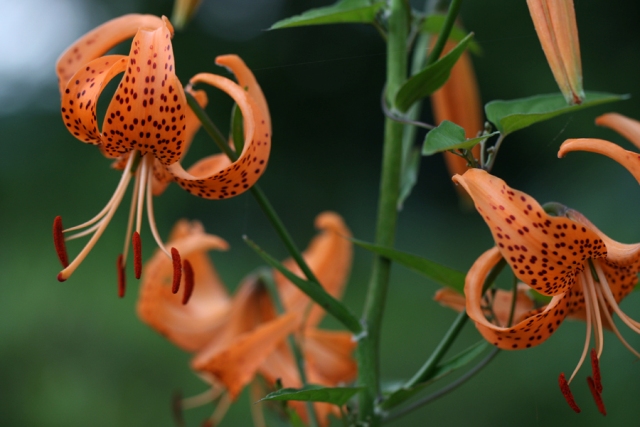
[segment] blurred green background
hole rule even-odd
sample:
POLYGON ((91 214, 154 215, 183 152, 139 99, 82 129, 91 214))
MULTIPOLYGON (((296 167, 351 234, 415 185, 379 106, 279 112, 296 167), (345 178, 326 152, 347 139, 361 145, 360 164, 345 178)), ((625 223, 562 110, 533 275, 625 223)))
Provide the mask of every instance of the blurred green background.
MULTIPOLYGON (((109 198, 119 178, 95 147, 84 145, 67 133, 59 116, 59 99, 54 71, 55 58, 78 36, 110 18, 132 12, 170 15, 172 1, 26 0, 18 2, 0 1, 0 132, 4 154, 0 158, 0 283, 0 426, 171 426, 170 396, 178 388, 188 396, 204 390, 204 384, 189 371, 187 356, 138 320, 134 311, 138 284, 131 276, 125 300, 117 299, 115 261, 121 249, 127 210, 122 208, 95 249, 67 283, 56 282, 59 265, 52 245, 51 222, 59 214, 68 226, 91 218, 109 198)), ((265 31, 274 21, 332 2, 324 0, 205 0, 193 24, 173 38, 178 74, 183 82, 198 71, 216 71, 214 56, 226 53, 239 53, 253 70, 269 101, 274 127, 273 149, 268 170, 260 182, 301 248, 314 235, 313 218, 327 208, 342 213, 357 238, 372 241, 383 129, 379 101, 384 78, 385 46, 371 26, 331 26, 265 31)), ((559 161, 555 154, 561 142, 568 137, 604 137, 631 146, 615 135, 592 124, 597 115, 613 109, 640 118, 638 2, 597 2, 576 0, 586 89, 633 94, 631 100, 558 118, 509 136, 493 172, 542 201, 557 200, 581 211, 612 238, 629 243, 640 240, 638 183, 620 166, 596 155, 573 154, 559 161)), ((640 364, 609 332, 602 362, 606 419, 597 412, 585 381, 590 368, 584 367, 571 387, 584 413, 576 415, 568 408, 557 387, 557 374, 571 372, 579 358, 584 338, 584 324, 568 322, 543 346, 521 352, 502 352, 487 368, 457 391, 391 424, 395 426, 445 426, 470 425, 567 426, 636 425, 639 417, 640 364)), ((525 1, 463 1, 461 19, 474 32, 485 53, 474 60, 484 102, 557 91, 530 21, 525 1)), ((441 157, 423 158, 418 183, 401 214, 396 247, 464 270, 492 243, 489 231, 476 213, 461 211, 441 157)), ((232 250, 211 255, 230 290, 261 262, 240 238, 246 234, 280 259, 287 255, 249 194, 221 202, 197 199, 173 186, 155 202, 159 229, 165 237, 177 218, 200 218, 207 230, 228 240, 232 250)), ((431 302, 437 285, 398 266, 393 271, 382 341, 382 375, 389 382, 410 377, 428 356, 456 314, 431 302)), ((362 307, 371 255, 358 249, 345 301, 359 314, 362 307)), ((250 426, 248 395, 243 394, 221 426, 250 426)), ((231 104, 226 97, 211 92, 209 114, 226 130, 231 104)), ((187 164, 214 149, 205 135, 198 134, 187 164)), ((451 354, 478 340, 480 335, 469 324, 451 354)), ((636 292, 621 305, 633 317, 640 318, 640 297, 636 292)), ((209 407, 186 413, 188 425, 196 425, 211 412, 209 407)), ((640 348, 640 338, 621 325, 624 334, 633 347, 640 348)), ((81 249, 80 242, 68 244, 71 256, 81 249)), ((143 257, 152 256, 152 244, 147 244, 143 257)), ((422 119, 431 122, 428 106, 422 119)), ((152 241, 146 229, 142 241, 152 241)), ((338 327, 328 318, 326 327, 338 327)))

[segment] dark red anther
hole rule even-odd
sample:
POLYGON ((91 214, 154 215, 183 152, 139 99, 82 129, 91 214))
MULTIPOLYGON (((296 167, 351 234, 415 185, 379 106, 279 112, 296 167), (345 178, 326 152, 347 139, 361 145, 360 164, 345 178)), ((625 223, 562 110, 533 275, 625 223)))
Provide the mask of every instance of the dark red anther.
POLYGON ((597 387, 593 378, 591 377, 587 377, 587 380, 589 387, 599 411, 601 414, 606 416, 606 409, 603 402, 600 392, 598 392, 597 387))
POLYGON ((141 239, 139 233, 135 231, 132 237, 132 242, 134 262, 134 274, 136 279, 140 279, 142 270, 142 266, 141 243, 141 239))
POLYGON ((57 279, 59 282, 63 282, 67 280, 65 279, 67 278, 63 277, 62 272, 57 275, 57 279))
POLYGON ((577 413, 582 412, 576 403, 569 387, 569 385, 565 377, 564 373, 561 373, 559 377, 559 385, 562 393, 570 407, 577 413))
MULTIPOLYGON (((68 267, 69 263, 63 232, 63 228, 61 216, 56 216, 53 223, 53 232, 54 244, 57 255, 63 267, 64 268, 68 267)), ((57 280, 62 281, 67 279, 60 280, 60 275, 57 280)))
POLYGON ((125 294, 126 284, 126 280, 124 260, 122 254, 120 254, 117 260, 117 265, 118 287, 118 297, 123 298, 125 294))
POLYGON ((177 249, 171 247, 171 253, 173 265, 173 276, 172 289, 172 293, 176 294, 179 290, 182 272, 181 259, 180 255, 177 249))
POLYGON ((600 395, 602 393, 601 372, 600 373, 599 361, 596 350, 592 348, 591 353, 591 361, 593 377, 593 381, 597 391, 600 395))
POLYGON ((172 412, 176 426, 183 427, 186 425, 184 420, 182 402, 182 395, 179 391, 175 391, 172 397, 172 412))
POLYGON ((192 266, 188 260, 184 260, 183 264, 184 278, 185 278, 184 282, 184 292, 182 302, 183 305, 186 305, 191 297, 194 287, 194 274, 192 266))

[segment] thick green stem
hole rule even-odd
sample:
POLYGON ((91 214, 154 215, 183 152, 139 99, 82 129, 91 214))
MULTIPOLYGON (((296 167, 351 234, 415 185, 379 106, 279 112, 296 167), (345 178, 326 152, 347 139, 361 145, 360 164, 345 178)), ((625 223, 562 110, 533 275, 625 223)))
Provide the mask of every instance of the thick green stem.
MULTIPOLYGON (((371 427, 380 426, 380 416, 375 413, 375 402, 379 395, 379 361, 380 331, 388 285, 391 264, 390 260, 376 255, 373 261, 372 272, 362 322, 366 331, 360 339, 357 353, 359 364, 359 384, 366 388, 359 394, 359 421, 371 427)), ((385 126, 383 158, 375 242, 380 245, 392 247, 395 240, 397 217, 397 205, 400 188, 400 173, 402 162, 402 143, 403 125, 386 118, 385 126)), ((407 51, 406 42, 408 35, 409 22, 406 4, 403 0, 391 0, 389 12, 387 54, 387 104, 393 107, 396 92, 406 79, 407 65, 407 51)))

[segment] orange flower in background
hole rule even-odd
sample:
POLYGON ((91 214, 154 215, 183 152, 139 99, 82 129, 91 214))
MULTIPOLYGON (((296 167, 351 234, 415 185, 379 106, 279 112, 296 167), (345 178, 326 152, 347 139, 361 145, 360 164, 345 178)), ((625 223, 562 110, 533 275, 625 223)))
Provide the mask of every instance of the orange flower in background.
MULTIPOLYGON (((465 51, 451 70, 450 77, 444 85, 430 96, 436 126, 446 120, 456 123, 464 129, 466 138, 475 138, 484 128, 483 113, 478 86, 469 53, 465 51)), ((444 156, 447 167, 451 175, 464 173, 468 168, 466 159, 449 152, 445 152, 444 156)), ((457 45, 449 40, 445 46, 444 54, 457 45)), ((476 145, 471 151, 476 159, 480 154, 480 146, 476 145)), ((458 192, 466 197, 463 191, 458 192)))
POLYGON ((467 314, 474 320, 479 331, 491 344, 503 349, 524 349, 540 344, 552 335, 567 315, 586 319, 587 334, 583 351, 577 366, 568 381, 562 373, 559 378, 561 389, 569 404, 576 412, 580 411, 571 394, 569 386, 585 359, 590 345, 592 327, 594 332, 595 348, 591 353, 593 376, 588 379, 592 393, 600 411, 606 413, 601 398, 602 389, 598 361, 602 354, 604 341, 603 328, 609 327, 633 354, 640 356, 621 336, 612 319, 611 313, 615 312, 635 333, 640 333, 640 324, 622 312, 618 304, 637 284, 640 267, 640 244, 628 245, 616 242, 606 236, 578 212, 568 209, 563 217, 550 215, 530 196, 507 186, 504 181, 481 170, 471 169, 461 176, 455 176, 453 180, 462 185, 472 198, 478 211, 489 225, 497 246, 489 250, 479 257, 468 272, 465 284, 467 314), (547 305, 521 316, 512 327, 500 327, 486 319, 483 304, 483 283, 491 270, 502 258, 506 260, 518 279, 539 293, 553 297, 547 305))
MULTIPOLYGON (((253 185, 265 170, 270 150, 271 125, 267 104, 254 76, 241 59, 234 55, 219 56, 216 64, 226 67, 236 76, 238 83, 217 75, 199 73, 190 83, 205 83, 223 90, 237 103, 244 117, 245 143, 237 161, 233 163, 220 154, 201 159, 186 172, 180 162, 200 125, 199 121, 187 105, 183 88, 175 73, 174 56, 171 43, 173 28, 167 19, 148 15, 126 15, 103 24, 80 38, 61 55, 56 68, 62 97, 61 106, 62 118, 68 130, 81 141, 98 146, 106 157, 116 159, 114 167, 124 172, 114 194, 103 210, 91 220, 65 230, 59 216, 54 222, 54 241, 63 269, 58 276, 59 281, 66 280, 76 269, 101 236, 120 204, 130 181, 134 177, 134 191, 124 249, 118 261, 120 294, 124 294, 124 267, 135 217, 135 230, 133 238, 135 276, 139 279, 141 272, 141 250, 140 233, 143 211, 146 204, 151 231, 157 244, 174 263, 174 285, 180 282, 181 264, 179 251, 164 246, 155 225, 151 195, 159 195, 170 181, 175 181, 191 194, 210 199, 223 199, 240 194, 253 185), (124 75, 107 109, 101 130, 97 125, 96 108, 100 94, 109 81, 120 73, 124 75), (92 235, 89 241, 77 257, 70 263, 66 252, 64 233, 85 229, 65 240, 92 235), (133 36, 129 55, 103 55, 113 46, 133 36)), ((208 101, 205 92, 188 89, 203 107, 208 101)))
POLYGON ((527 0, 528 7, 539 39, 546 57, 555 79, 568 104, 580 104, 585 98, 583 89, 581 60, 578 33, 573 0, 527 0))
MULTIPOLYGON (((195 354, 190 366, 211 384, 216 396, 222 394, 221 406, 235 399, 245 386, 259 374, 272 386, 279 378, 284 387, 302 387, 294 359, 285 338, 293 333, 304 355, 308 383, 332 386, 351 381, 356 373, 356 365, 351 356, 355 346, 350 333, 317 329, 323 312, 292 284, 281 276, 275 275, 277 288, 286 311, 278 316, 266 287, 258 275, 251 275, 243 280, 233 297, 229 298, 206 255, 206 250, 227 248, 218 237, 205 234, 200 226, 180 222, 174 230, 170 244, 179 249, 184 258, 193 264, 196 280, 189 305, 183 305, 171 297, 172 271, 171 262, 158 251, 145 267, 138 305, 138 313, 142 320, 180 347, 195 354)), ((320 231, 303 254, 305 260, 328 292, 338 297, 344 288, 351 264, 352 250, 348 237, 350 233, 341 217, 334 213, 326 212, 317 216, 316 225, 320 231)), ((330 412, 340 416, 336 408, 328 404, 315 404, 321 425, 327 425, 330 412)), ((306 417, 305 406, 290 402, 302 417, 306 417)), ((291 260, 283 263, 291 267, 291 260)))

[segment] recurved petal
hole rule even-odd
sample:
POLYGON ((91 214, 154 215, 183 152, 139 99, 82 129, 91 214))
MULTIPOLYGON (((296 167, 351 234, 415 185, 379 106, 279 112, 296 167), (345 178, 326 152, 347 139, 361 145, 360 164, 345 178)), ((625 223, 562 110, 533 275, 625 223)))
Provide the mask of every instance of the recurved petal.
POLYGON ((97 27, 74 42, 58 59, 56 65, 56 72, 58 77, 60 92, 63 93, 66 85, 73 75, 86 64, 103 55, 119 43, 134 36, 139 28, 156 28, 162 26, 162 19, 156 16, 151 15, 129 14, 109 21, 97 27))
POLYGON ((630 172, 640 184, 640 154, 626 150, 615 144, 605 140, 590 138, 582 138, 580 139, 569 139, 564 142, 559 149, 558 156, 560 158, 564 157, 568 152, 577 151, 584 151, 596 153, 604 155, 618 162, 630 172))
POLYGON ((301 317, 295 313, 288 313, 261 325, 251 331, 239 336, 227 347, 212 355, 203 363, 199 365, 196 369, 210 374, 214 376, 225 385, 232 399, 236 398, 241 391, 255 376, 260 366, 266 359, 289 334, 299 327, 301 317))
POLYGON ((182 86, 175 75, 173 51, 171 43, 172 29, 166 17, 160 27, 154 29, 140 28, 133 40, 126 70, 105 115, 103 134, 104 149, 110 156, 117 156, 132 150, 139 150, 142 154, 151 153, 164 165, 169 165, 179 160, 184 150, 186 123, 186 102, 182 86))
POLYGON ((640 122, 620 114, 616 113, 608 113, 596 118, 595 122, 597 125, 607 127, 615 131, 627 139, 640 149, 640 122))
POLYGON ((490 271, 498 262, 502 256, 498 248, 494 247, 483 254, 479 257, 468 272, 465 283, 466 307, 468 316, 473 319, 478 330, 488 342, 500 348, 509 350, 529 348, 542 343, 553 333, 568 314, 568 304, 571 293, 571 288, 565 293, 554 296, 548 305, 528 314, 524 319, 511 327, 499 327, 486 320, 483 308, 483 296, 482 288, 485 280, 490 271))
POLYGON ((342 383, 347 383, 355 378, 357 371, 357 366, 352 356, 356 346, 352 334, 346 332, 321 330, 313 328, 307 328, 304 334, 304 351, 310 383, 331 386, 336 386, 342 383))
POLYGON ((253 77, 250 70, 242 62, 234 61, 233 70, 247 89, 222 76, 205 73, 198 74, 190 80, 191 84, 205 83, 220 89, 229 95, 237 104, 243 116, 245 141, 242 152, 235 162, 218 170, 208 170, 206 175, 200 175, 196 176, 184 170, 179 163, 172 165, 168 168, 175 178, 177 183, 189 192, 203 198, 212 199, 223 199, 239 195, 251 187, 259 178, 266 168, 271 144, 271 136, 270 121, 264 97, 255 95, 256 91, 262 94, 253 77))
POLYGON ((188 304, 183 305, 180 298, 172 293, 171 288, 173 277, 172 261, 159 249, 145 267, 137 307, 137 312, 141 319, 166 337, 176 345, 188 351, 197 351, 214 338, 216 326, 226 317, 229 307, 229 300, 226 290, 209 259, 207 250, 225 250, 229 247, 226 242, 218 237, 205 233, 200 223, 181 220, 174 227, 168 246, 177 248, 183 259, 189 260, 194 270, 196 281, 193 294, 188 304))
MULTIPOLYGON (((319 232, 310 243, 303 253, 303 257, 310 268, 326 291, 334 297, 340 299, 350 271, 352 258, 352 244, 349 240, 351 233, 341 216, 334 212, 326 211, 318 215, 315 220, 315 225, 319 232)), ((278 272, 273 272, 285 309, 301 312, 306 311, 310 301, 308 297, 278 272)), ((324 310, 314 304, 308 316, 306 324, 312 326, 318 324, 324 314, 324 310)), ((306 278, 299 267, 291 258, 282 263, 296 275, 306 278)))
POLYGON ((120 55, 113 55, 99 58, 87 63, 85 67, 78 71, 62 89, 61 110, 63 121, 68 130, 79 140, 96 145, 102 144, 102 135, 97 126, 96 109, 99 96, 111 79, 126 69, 127 57, 120 55))
POLYGON ((496 243, 505 259, 510 265, 515 275, 522 281, 544 295, 558 295, 566 293, 575 281, 575 275, 583 269, 583 261, 588 258, 596 259, 606 256, 607 249, 597 234, 586 227, 564 217, 556 217, 546 214, 540 205, 531 196, 507 186, 504 181, 479 169, 470 169, 463 176, 457 175, 452 179, 463 186, 474 201, 476 207, 489 227, 496 243))

